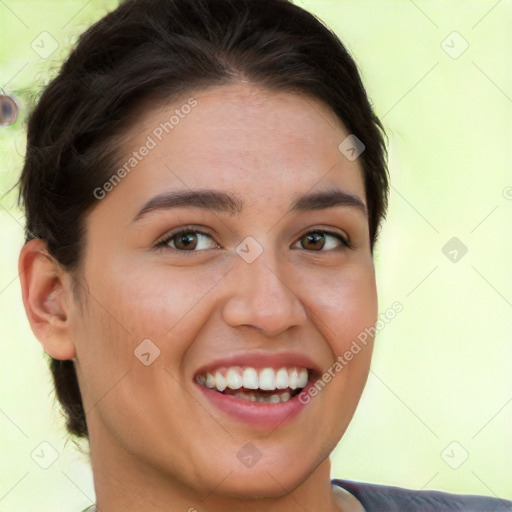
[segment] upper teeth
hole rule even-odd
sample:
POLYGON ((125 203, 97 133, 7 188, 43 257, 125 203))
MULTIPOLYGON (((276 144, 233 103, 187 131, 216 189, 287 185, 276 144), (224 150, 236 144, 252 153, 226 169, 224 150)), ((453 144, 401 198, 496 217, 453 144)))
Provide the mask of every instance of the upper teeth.
POLYGON ((294 390, 299 388, 303 388, 307 385, 308 379, 308 371, 306 368, 288 367, 283 367, 277 370, 269 367, 258 370, 251 367, 223 367, 211 372, 202 373, 196 378, 199 382, 209 388, 215 388, 219 391, 224 391, 226 387, 234 390, 242 388, 266 390, 285 389, 290 388, 294 390))

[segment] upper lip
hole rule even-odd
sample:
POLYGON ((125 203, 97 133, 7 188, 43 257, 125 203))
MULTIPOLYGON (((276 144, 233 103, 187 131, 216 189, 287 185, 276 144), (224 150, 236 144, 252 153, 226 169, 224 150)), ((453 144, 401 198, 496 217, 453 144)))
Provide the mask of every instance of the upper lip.
POLYGON ((256 368, 254 369, 272 368, 277 370, 284 367, 294 367, 305 368, 315 373, 319 373, 319 367, 309 356, 295 352, 278 352, 274 353, 264 352, 247 352, 234 355, 228 357, 220 358, 202 366, 195 372, 195 376, 216 370, 222 367, 231 367, 235 366, 256 368))

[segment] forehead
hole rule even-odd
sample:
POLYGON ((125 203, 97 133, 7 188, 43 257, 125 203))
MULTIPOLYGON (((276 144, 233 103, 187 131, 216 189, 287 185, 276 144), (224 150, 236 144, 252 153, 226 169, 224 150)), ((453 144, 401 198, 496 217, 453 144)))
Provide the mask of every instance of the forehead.
POLYGON ((119 167, 136 158, 136 162, 110 196, 124 196, 124 202, 139 203, 142 199, 168 190, 205 188, 223 190, 236 190, 247 202, 271 199, 275 204, 286 202, 293 196, 313 190, 337 187, 358 195, 365 203, 362 170, 359 160, 350 161, 339 151, 338 146, 349 134, 343 124, 329 107, 319 100, 304 94, 286 91, 272 91, 251 85, 238 84, 196 91, 166 104, 145 104, 136 124, 128 130, 121 143, 119 167))

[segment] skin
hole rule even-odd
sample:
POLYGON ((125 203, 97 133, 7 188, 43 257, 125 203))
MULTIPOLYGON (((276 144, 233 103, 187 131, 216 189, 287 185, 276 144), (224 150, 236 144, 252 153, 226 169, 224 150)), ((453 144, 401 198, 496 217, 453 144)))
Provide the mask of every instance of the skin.
MULTIPOLYGON (((232 354, 294 351, 309 355, 324 372, 347 350, 358 334, 377 320, 377 296, 366 214, 360 209, 344 206, 286 214, 294 196, 335 187, 365 200, 361 163, 344 158, 337 147, 349 133, 330 109, 319 100, 289 92, 270 91, 245 83, 194 92, 198 104, 87 216, 85 250, 80 276, 79 301, 71 294, 72 277, 50 257, 41 239, 28 242, 19 256, 24 304, 32 327, 47 353, 58 359, 74 359, 89 427, 91 456, 98 508, 104 512, 191 510, 215 512, 228 510, 251 511, 356 510, 350 499, 337 498, 331 489, 329 456, 344 433, 354 413, 368 375, 373 340, 289 423, 270 432, 238 422, 217 409, 205 398, 192 379, 199 366, 232 354), (152 197, 167 191, 210 188, 235 194, 245 202, 239 215, 184 207, 156 210, 131 223, 142 206, 152 197), (191 224, 209 232, 193 254, 153 248, 170 230, 191 224), (237 245, 249 235, 261 245, 263 253, 250 265, 235 252, 237 245), (326 234, 326 246, 310 244, 303 236, 322 227, 349 237, 352 249, 326 234), (150 339, 160 350, 160 356, 146 367, 133 354, 143 339, 150 339), (236 454, 250 440, 263 454, 252 468, 242 465, 236 454)), ((193 95, 145 112, 122 140, 121 154, 129 155, 145 143, 147 136, 193 95)))

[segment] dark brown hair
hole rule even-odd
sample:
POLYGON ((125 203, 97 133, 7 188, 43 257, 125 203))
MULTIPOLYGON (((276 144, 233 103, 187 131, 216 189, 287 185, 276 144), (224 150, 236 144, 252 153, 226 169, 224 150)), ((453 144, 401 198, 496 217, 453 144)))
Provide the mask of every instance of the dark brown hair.
MULTIPOLYGON (((360 156, 364 177, 372 252, 387 205, 388 185, 384 131, 368 100, 355 63, 337 36, 311 14, 286 0, 132 0, 125 2, 86 31, 56 77, 45 89, 29 119, 26 156, 20 180, 20 200, 24 203, 26 214, 26 241, 38 237, 46 241, 50 254, 72 275, 79 269, 83 247, 85 217, 98 201, 92 192, 107 181, 120 158, 113 140, 137 122, 137 108, 149 98, 166 101, 190 91, 245 80, 268 89, 299 92, 321 100, 338 116, 348 130, 364 143, 366 149, 360 156)), ((50 360, 57 396, 66 414, 68 431, 80 437, 88 437, 87 425, 73 361, 50 360)))

